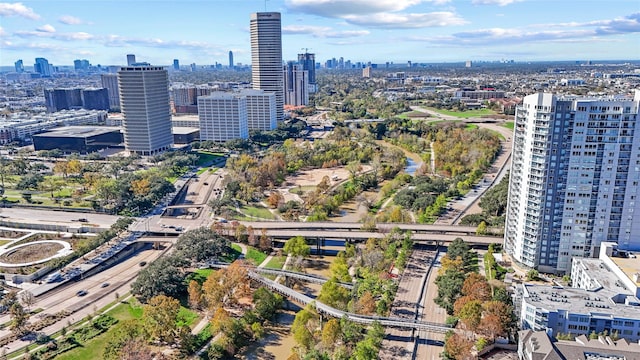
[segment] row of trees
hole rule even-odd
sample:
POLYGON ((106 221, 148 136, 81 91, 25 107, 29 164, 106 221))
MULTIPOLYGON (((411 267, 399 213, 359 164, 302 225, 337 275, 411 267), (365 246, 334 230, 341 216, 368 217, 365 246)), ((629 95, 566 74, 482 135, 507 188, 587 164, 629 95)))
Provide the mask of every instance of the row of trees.
POLYGON ((446 254, 442 259, 436 282, 438 293, 435 302, 446 310, 453 319, 459 319, 462 328, 468 331, 467 333, 453 332, 447 334, 443 356, 447 359, 465 359, 475 346, 476 350, 493 341, 500 336, 510 337, 516 328, 511 299, 506 290, 497 283, 491 285, 484 276, 477 273, 477 256, 462 239, 456 239, 449 246, 446 254))

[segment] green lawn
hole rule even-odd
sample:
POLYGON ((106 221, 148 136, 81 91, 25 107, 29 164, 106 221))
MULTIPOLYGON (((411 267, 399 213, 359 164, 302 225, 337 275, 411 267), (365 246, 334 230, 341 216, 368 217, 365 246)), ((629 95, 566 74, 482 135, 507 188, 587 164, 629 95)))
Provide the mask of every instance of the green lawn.
POLYGON ((255 265, 257 266, 261 264, 267 257, 268 255, 255 248, 248 246, 247 254, 246 254, 245 258, 250 261, 255 265))
POLYGON ((265 219, 274 220, 275 216, 266 208, 258 205, 259 206, 245 206, 242 208, 242 212, 253 217, 255 217, 265 219))
POLYGON ((220 258, 220 261, 227 262, 232 262, 238 258, 239 258, 242 252, 240 246, 236 244, 232 244, 230 254, 227 256, 220 258))
POLYGON ((265 267, 268 268, 278 269, 282 269, 286 260, 286 256, 274 256, 266 265, 265 267))
POLYGON ((503 122, 502 126, 512 130, 514 130, 514 121, 508 121, 504 123, 503 122))
POLYGON ((224 157, 224 155, 220 153, 215 153, 203 151, 198 151, 200 152, 197 152, 198 157, 197 166, 209 166, 210 164, 214 162, 221 157, 224 157))
POLYGON ((462 111, 464 112, 457 111, 453 111, 442 109, 432 108, 428 108, 431 110, 437 112, 441 114, 462 118, 466 118, 477 117, 496 114, 494 111, 487 109, 472 110, 462 111))
POLYGON ((199 316, 196 312, 183 306, 181 306, 179 311, 178 313, 178 317, 177 326, 180 327, 184 325, 186 325, 190 327, 192 327, 200 317, 199 316))
POLYGON ((78 347, 56 357, 57 360, 74 360, 95 359, 99 359, 103 358, 103 353, 108 341, 111 337, 111 334, 119 332, 121 320, 141 319, 143 311, 141 306, 135 299, 131 298, 127 303, 121 303, 108 313, 120 321, 118 323, 106 332, 94 338, 78 347))
POLYGON ((466 130, 469 130, 478 129, 478 125, 474 124, 467 124, 465 127, 466 130))

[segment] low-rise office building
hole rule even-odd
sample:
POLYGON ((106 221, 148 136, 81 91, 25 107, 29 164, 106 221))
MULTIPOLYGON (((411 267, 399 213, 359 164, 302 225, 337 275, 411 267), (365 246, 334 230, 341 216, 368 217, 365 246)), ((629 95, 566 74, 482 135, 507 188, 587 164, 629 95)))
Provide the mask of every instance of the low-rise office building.
POLYGON ((68 126, 66 127, 56 128, 43 133, 33 135, 33 142, 35 151, 58 149, 65 153, 73 153, 75 152, 84 154, 101 150, 106 148, 118 146, 123 146, 123 135, 120 128, 110 127, 84 126, 68 126))
POLYGON ((554 341, 543 331, 524 330, 519 332, 518 351, 519 360, 623 360, 640 359, 640 345, 636 343, 631 343, 623 339, 615 341, 608 337, 601 336, 596 339, 589 339, 583 335, 577 337, 572 341, 566 340, 554 341))

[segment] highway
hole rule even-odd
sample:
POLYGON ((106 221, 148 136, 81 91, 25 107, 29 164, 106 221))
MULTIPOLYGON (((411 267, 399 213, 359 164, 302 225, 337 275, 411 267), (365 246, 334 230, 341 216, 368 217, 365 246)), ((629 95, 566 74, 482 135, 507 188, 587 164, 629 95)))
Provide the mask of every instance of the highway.
MULTIPOLYGON (((347 230, 362 231, 363 223, 333 222, 303 222, 281 221, 242 221, 241 223, 246 227, 250 226, 256 229, 282 229, 328 230, 332 231, 339 230, 347 230)), ((405 231, 409 230, 415 233, 425 232, 430 233, 457 234, 464 235, 476 235, 476 227, 472 226, 419 224, 413 223, 380 223, 376 225, 376 231, 386 233, 395 228, 405 231)), ((228 222, 226 226, 231 226, 228 222)))

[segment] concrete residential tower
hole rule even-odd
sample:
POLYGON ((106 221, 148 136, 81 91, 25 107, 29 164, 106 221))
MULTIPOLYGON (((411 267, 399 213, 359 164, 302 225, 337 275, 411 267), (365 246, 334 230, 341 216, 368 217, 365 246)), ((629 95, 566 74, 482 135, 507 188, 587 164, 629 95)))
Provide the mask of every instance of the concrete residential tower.
POLYGON ((274 92, 276 96, 276 115, 278 121, 283 121, 284 90, 282 55, 281 26, 281 15, 277 12, 262 12, 252 14, 250 22, 251 44, 252 70, 252 78, 253 88, 270 92, 274 92))
POLYGON ((168 73, 163 67, 149 66, 132 66, 119 68, 118 79, 121 109, 124 116, 123 124, 125 145, 126 150, 135 153, 146 156, 153 155, 171 148, 173 141, 169 100, 168 73))
POLYGON ((516 111, 512 160, 505 230, 505 249, 517 262, 544 272, 565 273, 571 271, 571 257, 591 257, 599 253, 600 244, 605 241, 617 243, 620 250, 640 250, 640 189, 640 124, 639 113, 640 91, 636 91, 635 98, 608 97, 592 98, 562 97, 541 93, 527 96, 516 111))
POLYGON ((210 95, 197 97, 200 132, 200 140, 204 141, 207 140, 222 142, 235 139, 248 139, 247 108, 247 97, 239 94, 223 92, 212 92, 210 95))

